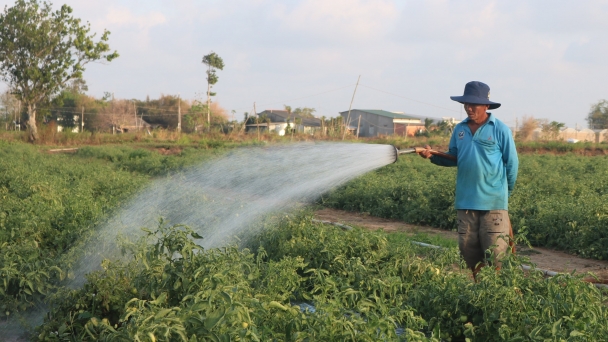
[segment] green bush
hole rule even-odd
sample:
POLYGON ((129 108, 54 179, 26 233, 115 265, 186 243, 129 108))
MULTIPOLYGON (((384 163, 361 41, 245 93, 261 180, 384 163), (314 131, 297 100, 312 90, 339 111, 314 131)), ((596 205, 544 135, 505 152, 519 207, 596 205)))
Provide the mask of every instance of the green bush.
POLYGON ((0 194, 1 198, 0 215, 0 318, 17 310, 24 310, 38 298, 44 297, 67 272, 59 260, 60 256, 93 227, 106 212, 116 207, 145 183, 144 177, 116 170, 110 165, 97 160, 85 164, 69 155, 51 155, 38 151, 35 147, 23 144, 0 143, 0 194))
POLYGON ((225 341, 242 340, 263 341, 465 341, 569 340, 576 341, 601 341, 608 332, 608 310, 603 302, 607 299, 592 285, 567 275, 548 279, 539 272, 524 273, 517 258, 508 255, 500 272, 487 267, 480 272, 478 284, 473 282, 459 259, 457 249, 429 250, 402 241, 397 244, 389 243, 384 234, 356 229, 346 231, 312 222, 309 217, 295 217, 270 226, 240 250, 234 246, 221 249, 203 250, 189 238, 201 238, 187 227, 161 225, 155 230, 149 230, 147 237, 127 247, 134 256, 134 261, 126 264, 104 262, 104 269, 90 275, 84 287, 78 290, 65 290, 55 297, 53 308, 37 332, 39 341, 193 341, 202 340, 225 341), (314 303, 314 312, 305 309, 297 303, 314 303))
POLYGON ((162 155, 156 152, 146 149, 127 147, 129 146, 104 146, 98 147, 90 146, 86 146, 79 149, 75 156, 87 159, 100 159, 114 164, 117 169, 137 173, 154 176, 160 176, 172 171, 176 171, 200 161, 206 156, 212 155, 212 153, 206 152, 200 152, 191 148, 187 148, 174 155, 162 155))

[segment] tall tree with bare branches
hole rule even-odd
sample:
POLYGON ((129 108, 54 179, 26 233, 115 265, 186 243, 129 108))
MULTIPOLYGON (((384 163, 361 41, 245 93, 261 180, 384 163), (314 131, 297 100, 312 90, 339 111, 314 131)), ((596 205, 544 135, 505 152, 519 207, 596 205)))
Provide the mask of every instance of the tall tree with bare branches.
POLYGON ((526 141, 531 139, 534 131, 536 129, 540 126, 538 120, 533 117, 524 116, 523 118, 521 127, 518 132, 516 132, 517 135, 521 140, 526 141))
POLYGON ((217 95, 211 91, 212 86, 216 84, 219 78, 216 73, 216 70, 223 70, 224 66, 224 63, 221 57, 218 56, 215 52, 211 51, 208 55, 203 56, 202 63, 207 66, 207 81, 208 85, 207 94, 207 123, 210 128, 210 108, 211 96, 217 95))

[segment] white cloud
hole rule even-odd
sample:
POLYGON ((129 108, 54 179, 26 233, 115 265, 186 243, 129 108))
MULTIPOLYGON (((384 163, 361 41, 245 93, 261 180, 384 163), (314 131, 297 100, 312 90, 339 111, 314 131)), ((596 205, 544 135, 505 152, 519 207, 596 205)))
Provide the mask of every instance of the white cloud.
POLYGON ((111 6, 107 10, 102 18, 95 20, 93 27, 100 31, 104 28, 117 33, 112 35, 115 40, 118 36, 126 37, 131 44, 141 47, 148 45, 150 40, 150 30, 155 27, 167 23, 167 19, 164 14, 158 11, 152 11, 141 14, 136 14, 126 7, 118 7, 111 6))
POLYGON ((109 9, 105 19, 107 25, 118 27, 135 25, 141 30, 147 30, 152 27, 166 22, 167 21, 164 15, 159 12, 150 12, 143 15, 136 15, 126 8, 115 8, 113 7, 109 9))
POLYGON ((273 13, 274 17, 280 22, 282 27, 290 30, 307 33, 323 39, 340 39, 357 40, 374 38, 383 35, 391 29, 392 25, 398 14, 395 4, 391 1, 385 0, 304 0, 291 9, 284 5, 277 5, 273 13))

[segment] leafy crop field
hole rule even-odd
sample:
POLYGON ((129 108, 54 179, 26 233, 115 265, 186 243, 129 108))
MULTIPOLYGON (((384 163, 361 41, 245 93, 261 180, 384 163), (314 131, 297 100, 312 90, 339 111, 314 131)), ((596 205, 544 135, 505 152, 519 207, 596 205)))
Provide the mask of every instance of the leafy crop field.
POLYGON ((77 242, 85 238, 96 224, 144 185, 150 177, 164 174, 220 152, 222 150, 184 150, 178 155, 164 156, 152 151, 127 147, 83 147, 75 155, 48 154, 29 144, 0 142, 0 317, 9 316, 16 311, 22 311, 31 306, 51 292, 59 281, 67 276, 71 260, 64 253, 77 242))
MULTIPOLYGON (((526 236, 533 245, 551 247, 589 258, 608 259, 608 157, 603 156, 589 157, 570 154, 559 156, 547 154, 539 155, 525 154, 520 156, 520 167, 518 180, 509 204, 510 215, 515 232, 526 236)), ((354 211, 367 212, 374 216, 398 219, 411 223, 423 224, 448 229, 456 229, 456 213, 453 207, 456 168, 439 167, 417 156, 400 157, 398 162, 363 176, 323 198, 323 204, 336 208, 354 211)))
MULTIPOLYGON (((308 214, 270 219, 258 237, 221 249, 203 250, 192 242, 200 238, 187 227, 161 225, 147 228, 148 237, 122 246, 133 257, 131 262, 104 262, 102 270, 89 275, 83 288, 72 290, 60 287, 61 280, 69 276, 73 255, 65 252, 92 234, 94 227, 153 179, 223 153, 229 146, 222 142, 207 141, 198 148, 181 146, 134 148, 127 145, 81 147, 76 154, 47 154, 44 148, 13 142, 0 142, 0 319, 4 320, 44 301, 51 310, 30 339, 44 341, 192 341, 201 340, 224 341, 315 341, 428 341, 553 340, 594 341, 608 335, 606 296, 592 286, 568 275, 544 280, 541 274, 521 272, 519 259, 511 256, 500 273, 485 268, 478 284, 472 282, 452 244, 440 252, 411 245, 405 235, 359 230, 345 231, 312 222, 308 214)), ((528 232, 530 241, 560 241, 552 227, 539 225, 552 216, 553 223, 568 219, 571 234, 562 239, 564 247, 576 243, 585 248, 588 240, 605 247, 600 229, 580 229, 594 222, 603 228, 606 182, 599 176, 608 169, 604 157, 522 156, 522 174, 512 201, 515 229, 528 232), (563 202, 554 202, 559 191, 569 194, 563 202), (538 174, 562 175, 558 181, 538 174), (585 178, 591 172, 597 177, 585 178)), ((452 205, 454 170, 430 166, 420 158, 402 158, 399 162, 364 176, 324 198, 324 202, 385 216, 451 228, 455 220, 452 205)))
POLYGON ((202 250, 192 240, 200 237, 186 227, 161 225, 148 231, 148 237, 124 247, 135 257, 131 263, 106 263, 103 270, 91 274, 83 289, 59 292, 54 298, 54 308, 37 332, 40 341, 399 341, 506 341, 543 340, 596 341, 608 336, 608 308, 602 303, 607 299, 594 286, 567 275, 546 279, 539 273, 524 274, 518 266, 520 261, 511 255, 500 273, 488 268, 483 270, 478 283, 472 282, 467 271, 463 271, 456 248, 433 250, 419 248, 403 240, 391 243, 384 233, 356 229, 348 231, 312 222, 308 215, 284 217, 279 222, 269 223, 263 233, 240 247, 230 246, 222 249, 202 250))

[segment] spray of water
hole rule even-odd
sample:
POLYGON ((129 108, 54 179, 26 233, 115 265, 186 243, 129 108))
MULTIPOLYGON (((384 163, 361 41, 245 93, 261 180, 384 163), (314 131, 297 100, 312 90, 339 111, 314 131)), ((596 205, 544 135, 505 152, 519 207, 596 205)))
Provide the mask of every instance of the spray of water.
POLYGON ((274 146, 266 148, 247 148, 239 149, 215 161, 194 167, 184 172, 157 181, 141 193, 98 229, 98 234, 83 250, 88 251, 77 264, 69 287, 79 287, 84 283, 86 274, 98 268, 104 258, 119 258, 116 237, 121 234, 133 240, 142 234, 141 227, 156 227, 161 216, 170 222, 188 225, 204 237, 199 243, 204 248, 220 247, 232 236, 245 236, 255 234, 259 226, 253 223, 268 213, 288 210, 299 204, 313 201, 325 192, 358 176, 393 162, 395 158, 394 146, 387 145, 339 143, 302 143, 283 146, 274 146))
POLYGON ((85 250, 95 252, 83 258, 74 271, 74 280, 71 285, 81 286, 85 275, 99 266, 102 259, 118 257, 115 241, 118 233, 133 239, 142 233, 141 227, 154 228, 161 216, 171 223, 187 224, 205 238, 198 243, 205 248, 219 247, 229 238, 236 235, 243 236, 254 234, 256 220, 268 213, 287 210, 298 204, 312 201, 328 190, 364 173, 393 162, 395 157, 394 147, 387 145, 332 143, 315 144, 306 143, 284 146, 239 149, 219 160, 192 168, 187 171, 156 182, 142 193, 99 229, 99 237, 85 250))

